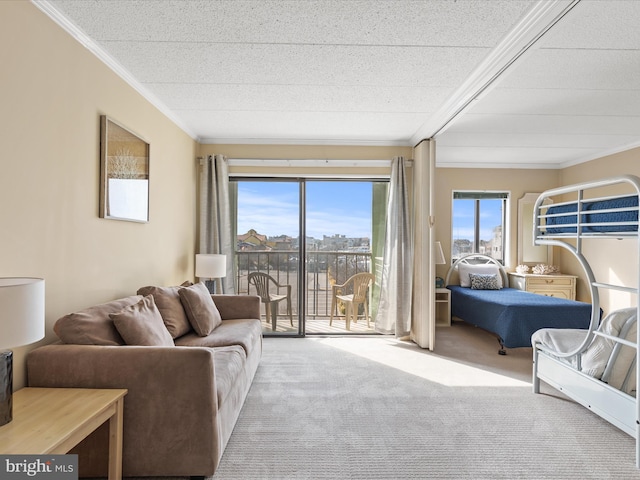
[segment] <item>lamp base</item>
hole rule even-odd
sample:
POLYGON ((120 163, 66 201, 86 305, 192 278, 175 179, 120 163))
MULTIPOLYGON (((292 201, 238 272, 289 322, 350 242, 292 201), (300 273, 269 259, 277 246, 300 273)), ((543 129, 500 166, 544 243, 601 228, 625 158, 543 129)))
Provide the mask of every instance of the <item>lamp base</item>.
POLYGON ((216 280, 214 279, 208 279, 210 280, 205 280, 205 285, 207 288, 210 294, 215 294, 216 292, 216 280))
POLYGON ((13 351, 4 351, 0 353, 0 426, 10 423, 12 420, 12 381, 13 379, 12 364, 13 351))

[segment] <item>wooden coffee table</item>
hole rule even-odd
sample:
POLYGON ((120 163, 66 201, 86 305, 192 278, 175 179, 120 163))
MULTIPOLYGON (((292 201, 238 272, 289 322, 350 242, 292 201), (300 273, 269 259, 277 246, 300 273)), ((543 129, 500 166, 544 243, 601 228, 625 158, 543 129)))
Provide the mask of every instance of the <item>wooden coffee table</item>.
POLYGON ((123 402, 127 389, 32 388, 24 388, 13 393, 13 420, 0 428, 0 454, 65 454, 105 422, 109 420, 109 480, 120 480, 122 475, 123 402))

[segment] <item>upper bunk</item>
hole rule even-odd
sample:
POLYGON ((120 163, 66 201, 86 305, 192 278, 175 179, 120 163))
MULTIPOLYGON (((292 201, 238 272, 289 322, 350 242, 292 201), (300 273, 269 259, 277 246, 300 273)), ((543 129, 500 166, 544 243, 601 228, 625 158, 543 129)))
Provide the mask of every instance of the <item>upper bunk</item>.
MULTIPOLYGON (((638 214, 638 197, 640 193, 640 178, 632 175, 623 175, 549 190, 539 196, 534 207, 534 220, 533 240, 536 245, 565 243, 568 239, 597 238, 614 238, 637 237, 639 229, 638 214), (600 195, 596 192, 606 192, 600 195)), ((580 244, 575 246, 579 250, 580 244)))

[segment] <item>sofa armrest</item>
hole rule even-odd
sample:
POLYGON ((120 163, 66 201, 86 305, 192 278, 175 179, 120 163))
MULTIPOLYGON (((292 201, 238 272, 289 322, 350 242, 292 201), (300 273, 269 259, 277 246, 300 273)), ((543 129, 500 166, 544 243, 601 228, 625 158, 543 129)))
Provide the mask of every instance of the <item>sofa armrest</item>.
POLYGON ((253 295, 214 294, 212 297, 216 306, 220 312, 222 320, 239 319, 260 319, 260 297, 253 295))
MULTIPOLYGON (((102 388, 127 388, 128 392, 124 399, 124 438, 123 469, 127 476, 147 476, 156 471, 166 475, 211 475, 217 465, 220 454, 219 449, 217 414, 218 408, 214 372, 214 350, 202 347, 167 347, 109 346, 54 344, 32 350, 27 357, 28 385, 33 387, 102 388)), ((108 450, 105 445, 100 451, 108 450)))

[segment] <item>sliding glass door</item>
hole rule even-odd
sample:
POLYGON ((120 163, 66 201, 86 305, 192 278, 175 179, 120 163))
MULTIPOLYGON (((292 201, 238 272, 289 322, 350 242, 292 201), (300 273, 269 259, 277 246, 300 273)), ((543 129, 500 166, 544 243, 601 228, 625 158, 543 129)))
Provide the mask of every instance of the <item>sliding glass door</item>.
POLYGON ((236 253, 238 272, 237 284, 239 293, 260 294, 263 298, 262 313, 264 335, 296 335, 366 333, 375 333, 373 319, 376 311, 382 250, 384 239, 384 218, 388 183, 384 181, 363 181, 258 179, 235 179, 237 186, 237 229, 238 239, 236 253), (351 303, 349 295, 354 295, 352 276, 363 273, 371 274, 369 284, 361 288, 365 296, 351 303), (269 289, 264 288, 267 281, 269 289))
POLYGON ((237 236, 236 253, 237 275, 237 291, 241 293, 257 294, 261 297, 264 334, 276 334, 299 335, 304 331, 301 321, 300 294, 304 277, 299 275, 301 268, 300 260, 301 214, 302 185, 298 181, 248 180, 237 180, 237 210, 236 214, 237 236))

